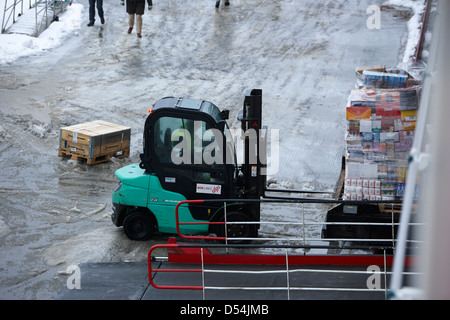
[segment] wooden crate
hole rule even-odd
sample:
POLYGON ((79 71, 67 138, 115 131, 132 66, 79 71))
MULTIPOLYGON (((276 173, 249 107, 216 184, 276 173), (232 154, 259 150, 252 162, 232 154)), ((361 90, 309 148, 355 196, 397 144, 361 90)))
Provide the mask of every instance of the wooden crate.
POLYGON ((129 156, 130 152, 130 143, 131 129, 132 128, 100 120, 94 121, 60 128, 60 142, 58 155, 61 157, 69 156, 74 160, 86 160, 88 164, 94 164, 104 162, 109 160, 113 157, 123 158, 129 156))

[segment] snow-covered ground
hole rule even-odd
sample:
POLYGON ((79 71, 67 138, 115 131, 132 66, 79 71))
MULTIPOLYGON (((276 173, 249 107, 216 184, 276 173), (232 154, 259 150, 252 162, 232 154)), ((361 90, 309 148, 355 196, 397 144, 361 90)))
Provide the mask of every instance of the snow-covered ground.
MULTIPOLYGON (((61 45, 66 37, 77 35, 82 25, 83 12, 87 7, 75 0, 60 17, 59 22, 51 24, 49 28, 38 38, 16 34, 0 34, 0 63, 10 63, 19 58, 25 56, 39 53, 61 45)), ((409 33, 404 55, 403 60, 398 63, 408 64, 414 52, 419 36, 419 29, 421 22, 421 14, 423 10, 423 1, 419 0, 387 0, 381 3, 386 6, 397 6, 411 9, 413 13, 412 17, 408 22, 408 27, 409 33)), ((5 0, 0 0, 0 13, 4 12, 5 0)), ((31 10, 25 10, 25 14, 30 15, 35 13, 31 10)), ((9 6, 12 1, 8 1, 9 6)), ((10 22, 7 26, 11 26, 10 22)))
MULTIPOLYGON (((64 271, 68 265, 91 261, 140 261, 145 259, 149 246, 166 238, 140 243, 129 241, 110 222, 111 193, 117 182, 113 175, 115 170, 138 159, 142 144, 142 130, 149 104, 155 99, 170 95, 176 95, 207 99, 222 107, 231 107, 231 125, 237 127, 235 117, 247 89, 259 88, 263 90, 263 121, 269 128, 280 129, 280 155, 279 170, 269 177, 275 186, 332 190, 339 175, 344 142, 346 99, 355 82, 354 71, 358 66, 384 64, 391 67, 401 64, 407 67, 416 41, 421 1, 404 0, 378 1, 295 1, 235 0, 230 7, 215 9, 213 0, 169 1, 154 1, 153 10, 144 15, 143 39, 127 33, 127 15, 118 0, 104 3, 107 24, 87 28, 88 0, 77 0, 38 38, 7 34, 0 35, 0 233, 0 299, 17 298, 33 299, 52 298, 65 280, 64 271), (131 158, 90 166, 57 157, 60 127, 99 119, 132 127, 131 158), (381 7, 381 30, 370 30, 366 27, 367 9, 374 2, 381 7)), ((302 209, 267 206, 263 210, 263 220, 298 221, 302 209)), ((262 229, 264 235, 296 235, 295 227, 262 229)), ((324 208, 308 208, 309 221, 320 222, 323 218, 324 208)), ((309 236, 321 236, 315 228, 309 236)), ((0 0, 1 9, 5 0, 0 0)))
MULTIPOLYGON (((63 44, 65 38, 77 35, 81 27, 82 19, 82 14, 85 8, 81 3, 74 3, 60 16, 60 20, 56 23, 52 23, 44 33, 37 38, 28 36, 24 34, 0 34, 0 63, 11 63, 21 57, 37 54, 54 48, 63 44)), ((34 11, 32 10, 24 10, 24 16, 34 16, 34 11)), ((5 0, 0 0, 0 7, 3 12, 5 4, 5 0)), ((7 5, 11 5, 12 1, 8 1, 7 5)), ((24 2, 28 4, 28 0, 24 2)))

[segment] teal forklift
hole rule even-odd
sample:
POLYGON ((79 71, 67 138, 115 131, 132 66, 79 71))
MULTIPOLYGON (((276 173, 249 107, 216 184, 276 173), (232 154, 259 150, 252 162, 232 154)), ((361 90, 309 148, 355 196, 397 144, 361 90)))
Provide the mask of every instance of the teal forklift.
POLYGON ((242 108, 238 115, 243 135, 243 163, 238 165, 233 137, 228 126, 229 110, 221 110, 213 103, 203 100, 174 97, 167 97, 157 100, 152 106, 144 125, 143 142, 143 151, 140 155, 140 163, 128 165, 114 172, 120 183, 112 194, 113 209, 112 220, 117 227, 123 227, 124 233, 129 239, 142 241, 150 239, 156 234, 177 234, 177 227, 175 210, 178 203, 185 200, 212 199, 218 200, 183 205, 179 207, 178 216, 181 224, 179 231, 185 235, 204 234, 214 234, 220 237, 257 237, 260 218, 260 198, 264 195, 266 182, 265 168, 266 139, 262 125, 262 90, 254 89, 246 92, 242 108), (208 224, 223 221, 232 222, 256 222, 239 224, 208 224), (238 201, 241 199, 255 199, 255 201, 238 201))

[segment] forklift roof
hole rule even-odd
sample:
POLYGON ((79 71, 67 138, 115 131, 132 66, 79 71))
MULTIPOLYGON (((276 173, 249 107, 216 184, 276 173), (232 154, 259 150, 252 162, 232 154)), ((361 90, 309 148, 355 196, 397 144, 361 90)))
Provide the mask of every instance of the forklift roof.
POLYGON ((184 109, 188 109, 194 111, 200 111, 209 114, 214 120, 218 122, 223 120, 221 113, 217 106, 209 102, 204 100, 184 98, 172 97, 166 97, 156 101, 153 106, 153 109, 166 108, 184 109))
POLYGON ((199 110, 201 107, 204 101, 203 100, 187 99, 183 98, 185 99, 180 99, 177 105, 177 107, 182 108, 192 109, 199 110))

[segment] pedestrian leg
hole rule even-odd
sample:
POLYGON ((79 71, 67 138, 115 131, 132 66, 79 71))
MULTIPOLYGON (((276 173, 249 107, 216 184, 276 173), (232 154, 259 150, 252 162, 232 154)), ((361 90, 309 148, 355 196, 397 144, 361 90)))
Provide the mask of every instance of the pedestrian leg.
POLYGON ((89 0, 89 21, 88 26, 93 26, 95 21, 95 0, 89 0))
POLYGON ((141 38, 142 26, 143 23, 142 16, 141 14, 136 14, 136 27, 137 37, 141 38))
POLYGON ((129 24, 129 28, 127 32, 129 35, 132 31, 134 26, 135 17, 134 14, 130 14, 128 15, 129 19, 128 20, 129 24))
POLYGON ((101 23, 104 24, 105 22, 104 15, 103 4, 103 0, 96 0, 97 2, 97 8, 98 14, 101 20, 101 23))

